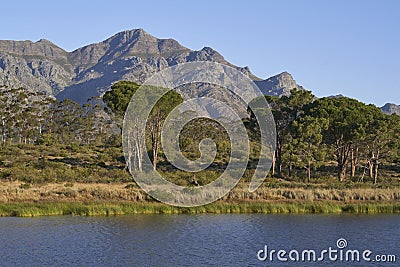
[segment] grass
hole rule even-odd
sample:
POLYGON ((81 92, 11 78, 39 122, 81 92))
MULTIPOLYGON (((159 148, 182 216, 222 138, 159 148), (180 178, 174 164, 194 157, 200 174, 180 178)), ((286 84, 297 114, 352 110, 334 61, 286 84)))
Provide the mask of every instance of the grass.
MULTIPOLYGON (((74 183, 70 182, 41 184, 32 184, 18 181, 8 182, 4 181, 0 183, 0 203, 21 202, 69 202, 73 201, 84 202, 95 202, 99 201, 122 202, 126 201, 145 202, 153 201, 151 197, 143 191, 134 183, 74 183)), ((295 201, 306 202, 329 201, 346 203, 351 202, 400 202, 400 188, 383 188, 379 187, 369 188, 349 188, 345 189, 327 188, 323 186, 299 187, 295 188, 287 187, 283 184, 271 185, 268 180, 258 189, 251 194, 248 190, 248 183, 240 183, 222 199, 226 202, 243 201, 269 201, 278 202, 295 201)))
POLYGON ((187 208, 183 207, 175 207, 155 202, 149 203, 127 202, 48 202, 36 203, 32 202, 28 203, 4 203, 0 204, 0 216, 34 217, 39 216, 64 215, 90 216, 101 215, 106 216, 136 214, 189 214, 210 213, 214 214, 223 213, 250 213, 273 214, 304 213, 318 214, 323 213, 353 213, 362 214, 391 213, 400 214, 400 203, 361 203, 347 204, 331 202, 320 202, 312 203, 290 202, 285 203, 265 202, 240 202, 230 203, 219 201, 205 206, 187 208))
POLYGON ((259 189, 252 193, 248 192, 248 183, 241 183, 219 201, 204 206, 188 208, 174 207, 157 202, 144 192, 135 183, 74 183, 70 182, 41 184, 28 184, 20 181, 6 182, 0 182, 0 216, 19 216, 26 217, 48 215, 78 215, 82 216, 101 215, 106 216, 128 214, 185 214, 208 213, 263 213, 268 214, 293 213, 400 213, 400 188, 359 188, 355 187, 346 189, 326 188, 322 186, 300 186, 296 188, 286 187, 279 181, 272 185, 268 179, 259 189))

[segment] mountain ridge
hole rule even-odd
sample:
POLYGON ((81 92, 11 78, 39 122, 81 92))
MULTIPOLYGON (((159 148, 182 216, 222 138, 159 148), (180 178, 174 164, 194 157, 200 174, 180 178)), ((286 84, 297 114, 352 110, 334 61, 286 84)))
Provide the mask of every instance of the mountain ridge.
POLYGON ((211 61, 226 64, 237 69, 250 77, 260 88, 264 94, 280 96, 289 94, 292 88, 303 89, 288 72, 284 72, 264 80, 253 75, 248 67, 235 66, 229 62, 217 51, 209 47, 204 47, 200 50, 192 50, 183 46, 177 41, 173 39, 159 39, 141 29, 134 29, 119 32, 100 42, 87 45, 68 52, 50 41, 43 39, 33 42, 28 40, 22 41, 4 40, 0 42, 0 83, 9 87, 24 87, 30 90, 43 91, 60 99, 69 98, 83 104, 88 98, 100 95, 109 89, 112 84, 120 80, 127 80, 142 83, 155 72, 180 63, 200 61, 211 61))

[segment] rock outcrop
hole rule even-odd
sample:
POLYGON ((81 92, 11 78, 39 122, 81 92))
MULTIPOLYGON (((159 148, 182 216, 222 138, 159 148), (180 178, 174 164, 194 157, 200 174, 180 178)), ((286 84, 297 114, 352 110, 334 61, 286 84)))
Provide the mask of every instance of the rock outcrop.
POLYGON ((386 104, 382 107, 381 108, 382 112, 386 114, 388 114, 390 115, 394 113, 395 114, 400 115, 400 105, 392 104, 393 103, 388 103, 386 104))
POLYGON ((296 83, 297 82, 293 79, 292 75, 287 72, 283 72, 279 74, 269 78, 268 79, 259 81, 254 81, 264 94, 275 96, 290 95, 290 90, 294 89, 303 90, 304 88, 296 83))

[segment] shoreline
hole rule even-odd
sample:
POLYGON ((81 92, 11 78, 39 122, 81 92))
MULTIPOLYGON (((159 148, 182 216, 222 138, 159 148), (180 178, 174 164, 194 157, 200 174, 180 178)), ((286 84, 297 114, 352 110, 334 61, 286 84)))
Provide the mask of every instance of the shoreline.
POLYGON ((249 201, 237 201, 233 202, 219 201, 204 206, 194 207, 176 207, 157 202, 126 202, 128 201, 114 202, 99 201, 93 202, 63 201, 65 202, 22 202, 0 203, 0 217, 22 217, 55 216, 69 215, 78 216, 110 216, 123 215, 146 214, 198 214, 202 213, 217 214, 235 214, 246 213, 269 214, 400 214, 400 202, 361 202, 347 203, 330 201, 304 202, 299 201, 293 202, 249 201))

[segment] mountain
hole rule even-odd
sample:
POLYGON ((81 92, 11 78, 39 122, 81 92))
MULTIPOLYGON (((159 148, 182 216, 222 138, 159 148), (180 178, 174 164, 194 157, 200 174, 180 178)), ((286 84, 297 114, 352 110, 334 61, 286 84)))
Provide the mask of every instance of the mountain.
MULTIPOLYGON (((391 103, 386 103, 384 106, 380 107, 382 113, 387 114, 389 115, 394 114, 400 115, 400 105, 398 105, 391 103)), ((340 94, 338 95, 333 95, 327 97, 329 98, 337 98, 346 97, 340 94)))
POLYGON ((292 75, 287 72, 283 72, 279 74, 269 78, 265 80, 258 81, 254 81, 263 93, 269 95, 275 96, 290 95, 290 90, 294 89, 295 88, 299 90, 303 90, 304 88, 296 83, 297 82, 293 79, 292 75))
POLYGON ((400 105, 392 104, 393 103, 388 103, 386 104, 382 107, 381 108, 382 112, 386 114, 389 114, 390 115, 394 113, 398 115, 400 115, 400 105))
POLYGON ((345 97, 344 95, 340 94, 336 95, 332 95, 327 97, 330 98, 335 99, 345 97))
POLYGON ((239 70, 253 79, 265 94, 281 96, 289 94, 290 90, 294 88, 302 89, 289 73, 285 72, 264 80, 253 75, 248 68, 235 66, 224 59, 222 55, 209 46, 197 51, 190 50, 172 39, 159 39, 149 34, 142 29, 135 29, 121 32, 101 42, 88 45, 77 49, 71 52, 66 51, 49 41, 42 39, 36 42, 28 41, 14 41, 8 40, 0 41, 0 85, 5 85, 9 87, 23 87, 29 90, 44 91, 60 99, 69 98, 83 104, 91 97, 100 95, 109 89, 112 84, 120 80, 128 80, 142 83, 155 72, 173 65, 180 63, 199 61, 211 61, 226 64, 239 70))

